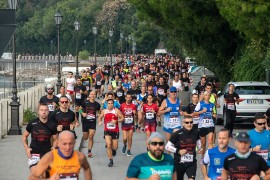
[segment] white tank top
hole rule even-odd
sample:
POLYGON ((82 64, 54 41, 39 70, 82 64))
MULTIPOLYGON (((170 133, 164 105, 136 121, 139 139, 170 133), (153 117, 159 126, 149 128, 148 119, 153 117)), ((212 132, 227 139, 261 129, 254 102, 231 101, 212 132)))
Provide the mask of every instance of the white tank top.
POLYGON ((172 86, 176 87, 178 90, 182 90, 182 85, 180 80, 177 82, 176 83, 173 79, 172 84, 172 86))
POLYGON ((74 84, 76 83, 75 78, 66 78, 67 87, 66 88, 67 90, 74 91, 74 84))

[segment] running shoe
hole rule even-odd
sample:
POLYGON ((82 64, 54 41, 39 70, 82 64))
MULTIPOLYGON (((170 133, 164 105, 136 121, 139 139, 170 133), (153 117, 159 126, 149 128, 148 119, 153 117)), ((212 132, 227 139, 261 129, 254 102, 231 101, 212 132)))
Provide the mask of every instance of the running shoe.
POLYGON ((129 151, 131 150, 127 150, 127 156, 132 156, 131 152, 129 151))
POLYGON ((126 152, 126 145, 124 145, 122 149, 122 154, 125 154, 126 152))
POLYGON ((108 165, 108 167, 112 167, 114 163, 113 162, 111 159, 108 165))

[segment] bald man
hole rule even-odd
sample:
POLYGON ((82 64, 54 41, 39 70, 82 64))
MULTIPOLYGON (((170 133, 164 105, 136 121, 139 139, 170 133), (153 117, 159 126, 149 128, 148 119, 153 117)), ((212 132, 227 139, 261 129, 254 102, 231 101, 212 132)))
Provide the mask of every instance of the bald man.
POLYGON ((58 139, 58 149, 53 150, 44 155, 40 161, 33 169, 29 177, 29 180, 40 179, 40 175, 41 177, 48 168, 49 170, 50 179, 71 178, 78 178, 79 176, 80 168, 82 167, 84 171, 84 180, 92 180, 92 175, 90 166, 84 154, 78 151, 74 151, 75 142, 75 138, 73 133, 67 130, 60 132, 58 139))

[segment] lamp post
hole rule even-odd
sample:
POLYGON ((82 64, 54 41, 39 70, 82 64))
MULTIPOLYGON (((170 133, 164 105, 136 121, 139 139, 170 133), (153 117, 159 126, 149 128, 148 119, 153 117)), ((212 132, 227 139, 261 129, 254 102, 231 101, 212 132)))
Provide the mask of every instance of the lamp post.
POLYGON ((53 50, 53 40, 50 41, 51 49, 51 55, 53 55, 52 48, 53 50))
POLYGON ((122 55, 122 43, 123 37, 123 33, 121 31, 120 36, 120 45, 121 51, 120 49, 121 53, 121 60, 123 58, 122 55))
POLYGON ((58 77, 56 87, 57 85, 57 94, 61 93, 59 92, 61 85, 62 87, 61 79, 60 64, 60 27, 62 20, 63 16, 59 13, 61 12, 57 12, 54 16, 57 27, 58 33, 58 43, 57 47, 58 47, 57 53, 58 57, 58 77))
POLYGON ((76 80, 79 76, 78 65, 78 32, 80 28, 80 24, 77 20, 76 22, 75 20, 74 25, 76 33, 76 75, 75 73, 76 80))
POLYGON ((93 27, 92 29, 94 36, 94 54, 95 66, 97 62, 96 61, 96 39, 97 31, 97 27, 93 27))
POLYGON ((132 38, 132 36, 130 35, 128 35, 128 45, 129 49, 128 47, 129 51, 128 54, 129 52, 129 56, 130 58, 131 50, 131 46, 130 42, 132 38))
POLYGON ((136 44, 135 40, 133 40, 132 44, 133 56, 133 60, 135 57, 136 44))
POLYGON ((109 32, 109 38, 110 50, 110 54, 111 68, 111 78, 113 74, 113 69, 112 66, 113 68, 112 63, 112 40, 111 39, 113 35, 113 31, 111 29, 109 32))
POLYGON ((127 45, 128 39, 129 38, 125 37, 126 49, 126 59, 128 59, 128 49, 127 45))
MULTIPOLYGON (((13 58, 12 56, 13 62, 13 83, 12 96, 12 100, 10 104, 11 108, 11 126, 8 133, 10 135, 20 135, 22 134, 21 129, 19 125, 19 108, 20 104, 18 101, 17 93, 16 74, 16 45, 15 40, 16 42, 15 32, 14 32, 12 44, 13 48, 13 58)), ((17 0, 8 0, 9 8, 15 11, 16 11, 17 6, 18 2, 17 0)))
POLYGON ((85 39, 84 41, 84 50, 86 50, 86 45, 87 41, 85 39))

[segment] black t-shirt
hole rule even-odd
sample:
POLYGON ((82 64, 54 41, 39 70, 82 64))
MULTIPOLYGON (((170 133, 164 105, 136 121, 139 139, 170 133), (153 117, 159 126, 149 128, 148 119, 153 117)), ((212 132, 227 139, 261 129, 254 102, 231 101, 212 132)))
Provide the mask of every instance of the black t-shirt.
POLYGON ((190 82, 189 78, 181 78, 180 80, 183 82, 184 86, 184 91, 189 91, 189 86, 188 85, 190 82))
POLYGON ((49 99, 46 94, 44 97, 43 95, 40 99, 39 103, 42 104, 47 104, 48 106, 48 110, 49 108, 50 113, 54 111, 55 111, 53 104, 53 102, 57 104, 59 103, 59 98, 56 96, 54 94, 52 99, 49 99))
POLYGON ((159 85, 155 86, 157 87, 157 94, 160 99, 164 99, 168 96, 164 94, 167 93, 169 88, 168 84, 162 84, 164 85, 159 85))
POLYGON ((88 91, 91 89, 91 79, 88 77, 84 78, 81 78, 82 83, 86 88, 88 91))
POLYGON ((195 90, 197 90, 199 95, 203 94, 205 90, 206 84, 202 85, 201 84, 200 82, 195 88, 195 90))
POLYGON ((109 73, 111 68, 111 66, 109 65, 104 65, 104 71, 105 73, 109 73))
POLYGON ((59 109, 60 110, 55 111, 50 117, 58 127, 58 125, 63 125, 63 130, 73 130, 71 129, 70 128, 70 124, 74 122, 75 120, 75 113, 69 109, 68 110, 67 112, 63 112, 59 109))
POLYGON ((226 101, 226 110, 236 111, 236 109, 235 102, 236 102, 235 98, 238 99, 239 99, 239 95, 237 93, 233 92, 233 94, 229 94, 228 92, 224 94, 224 98, 226 101))
MULTIPOLYGON (((197 130, 192 129, 189 131, 188 131, 183 128, 179 130, 172 134, 169 140, 175 147, 177 150, 175 154, 174 152, 174 160, 179 163, 181 160, 181 155, 177 152, 182 149, 188 150, 187 151, 186 158, 184 159, 188 160, 189 159, 193 163, 196 158, 196 144, 198 139, 200 139, 199 135, 197 130), (191 158, 193 155, 193 159, 191 158)), ((186 160, 185 162, 187 162, 186 160)))
POLYGON ((101 106, 98 102, 94 101, 96 102, 91 102, 88 100, 82 103, 82 107, 84 112, 87 113, 86 117, 83 118, 83 123, 87 123, 96 122, 97 117, 96 115, 96 111, 100 110, 101 106))
POLYGON ((50 119, 45 123, 41 122, 38 117, 28 123, 26 127, 26 129, 30 134, 31 132, 31 139, 30 148, 32 149, 31 153, 34 154, 41 154, 42 157, 43 155, 51 150, 51 142, 50 140, 52 136, 57 134, 57 127, 55 123, 51 120, 50 119))
POLYGON ((165 77, 166 82, 167 80, 169 77, 170 76, 166 73, 161 73, 160 72, 159 77, 165 77))
POLYGON ((185 110, 185 112, 189 113, 187 114, 192 114, 194 111, 196 107, 196 104, 195 104, 192 103, 188 104, 185 110))
POLYGON ((125 97, 123 87, 119 88, 116 90, 116 96, 114 97, 117 97, 119 101, 120 105, 121 104, 125 102, 125 97))
POLYGON ((127 94, 131 94, 133 98, 134 97, 137 98, 137 95, 141 93, 140 90, 136 89, 129 89, 127 93, 127 94))
POLYGON ((84 93, 86 91, 86 87, 83 85, 75 85, 74 87, 75 97, 75 101, 83 101, 86 97, 86 95, 82 93, 80 93, 80 91, 81 89, 84 93))
POLYGON ((239 158, 238 158, 236 154, 232 154, 225 158, 224 162, 224 166, 223 166, 225 170, 229 171, 229 176, 230 180, 246 179, 250 179, 253 175, 257 174, 259 177, 261 171, 265 171, 264 172, 268 170, 268 167, 266 161, 260 156, 255 153, 252 152, 249 157, 245 159, 239 158))

